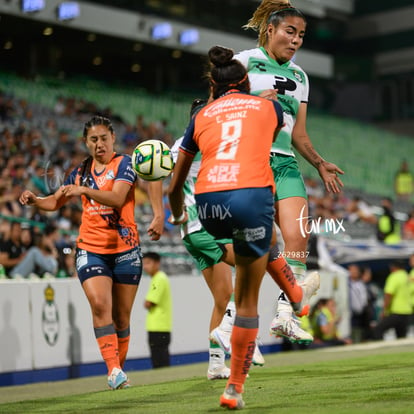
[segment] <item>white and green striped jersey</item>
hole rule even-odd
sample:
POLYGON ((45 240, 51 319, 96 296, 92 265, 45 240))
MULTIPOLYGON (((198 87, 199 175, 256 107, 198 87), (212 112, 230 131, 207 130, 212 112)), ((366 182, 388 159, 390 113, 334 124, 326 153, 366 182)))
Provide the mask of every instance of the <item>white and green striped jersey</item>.
MULTIPOLYGON (((198 231, 202 228, 201 222, 199 221, 195 198, 194 194, 196 181, 201 162, 201 154, 199 151, 194 158, 183 189, 184 195, 184 202, 188 216, 188 222, 181 226, 181 235, 183 239, 188 234, 198 231)), ((179 148, 184 137, 180 137, 174 144, 171 150, 172 155, 175 163, 178 158, 179 148)))
POLYGON ((269 57, 263 47, 241 51, 233 57, 240 61, 246 68, 248 72, 251 88, 251 92, 256 95, 267 89, 278 89, 278 101, 283 108, 285 125, 280 132, 275 142, 272 146, 272 152, 277 152, 287 155, 294 156, 292 145, 292 131, 301 102, 307 103, 309 95, 309 81, 305 72, 296 64, 292 61, 281 64, 269 57))

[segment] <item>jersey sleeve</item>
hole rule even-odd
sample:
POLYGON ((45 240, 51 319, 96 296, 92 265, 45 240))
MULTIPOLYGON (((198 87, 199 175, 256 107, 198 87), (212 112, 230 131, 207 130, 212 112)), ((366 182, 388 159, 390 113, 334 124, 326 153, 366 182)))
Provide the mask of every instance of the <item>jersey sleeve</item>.
POLYGON ((278 121, 278 125, 279 127, 283 126, 284 120, 283 109, 279 102, 272 100, 277 117, 278 121))
POLYGON ((79 169, 79 167, 74 168, 64 181, 63 185, 71 185, 75 184, 76 177, 79 169))
POLYGON ((242 51, 241 51, 234 55, 233 59, 235 59, 242 63, 245 68, 249 67, 248 66, 249 55, 246 50, 242 51))
POLYGON ((183 140, 183 137, 182 137, 178 139, 177 139, 171 149, 171 153, 173 158, 174 163, 177 161, 179 150, 181 144, 183 140))
POLYGON ((134 184, 137 178, 137 176, 135 172, 132 167, 131 158, 129 155, 123 155, 123 158, 119 165, 118 171, 116 177, 115 176, 115 181, 123 181, 128 183, 132 185, 134 184))
POLYGON ((303 75, 305 79, 305 85, 302 99, 301 100, 302 103, 308 103, 309 99, 309 80, 307 75, 304 71, 303 74, 303 75))
POLYGON ((195 123, 195 119, 198 117, 196 116, 191 119, 191 120, 186 130, 184 135, 183 140, 180 146, 180 151, 184 151, 183 152, 193 156, 199 151, 199 149, 193 138, 195 123))

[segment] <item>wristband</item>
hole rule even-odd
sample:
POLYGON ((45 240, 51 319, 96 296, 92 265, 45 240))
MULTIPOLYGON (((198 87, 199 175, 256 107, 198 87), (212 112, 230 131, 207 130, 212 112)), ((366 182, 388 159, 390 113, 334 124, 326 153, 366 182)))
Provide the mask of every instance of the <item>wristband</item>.
POLYGON ((184 220, 185 216, 185 211, 183 211, 181 215, 177 218, 178 217, 173 216, 173 224, 179 223, 180 222, 184 220))

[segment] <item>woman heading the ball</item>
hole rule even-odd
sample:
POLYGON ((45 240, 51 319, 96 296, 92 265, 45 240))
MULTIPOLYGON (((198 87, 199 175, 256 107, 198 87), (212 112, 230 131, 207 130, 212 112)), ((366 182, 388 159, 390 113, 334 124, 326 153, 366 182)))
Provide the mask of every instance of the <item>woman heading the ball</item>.
POLYGON ((219 46, 210 48, 208 55, 212 66, 207 74, 214 100, 198 112, 187 127, 168 192, 174 224, 182 224, 188 219, 187 214, 183 208, 183 186, 195 155, 200 151, 202 155, 200 169, 195 186, 195 196, 200 220, 205 229, 216 238, 231 238, 234 247, 236 268, 235 294, 236 314, 231 339, 232 354, 230 375, 224 392, 220 399, 220 405, 230 408, 242 408, 244 404, 242 397, 244 383, 251 364, 258 331, 258 293, 266 269, 269 248, 274 235, 273 218, 274 213, 273 202, 274 187, 273 176, 268 160, 271 145, 283 123, 283 114, 280 104, 274 101, 250 95, 250 88, 246 70, 240 62, 234 59, 232 50, 219 46))
MULTIPOLYGON (((132 168, 130 156, 114 152, 115 134, 110 120, 101 116, 94 116, 84 126, 83 137, 90 154, 80 165, 71 172, 61 187, 53 194, 46 197, 37 197, 33 192, 26 190, 20 195, 20 202, 24 205, 32 205, 47 211, 55 211, 73 197, 80 196, 82 203, 82 220, 77 240, 76 267, 78 276, 91 308, 94 332, 102 357, 106 364, 108 372, 108 386, 113 390, 123 388, 129 385, 127 376, 123 370, 129 345, 130 335, 130 316, 142 273, 142 257, 140 249, 138 229, 134 219, 135 196, 134 192, 137 176, 132 168)), ((158 203, 153 204, 154 215, 158 218, 149 227, 161 234, 158 223, 163 223, 163 212, 158 203)), ((152 188, 157 194, 159 182, 152 188)), ((157 238, 155 233, 152 238, 157 238)))
MULTIPOLYGON (((287 0, 263 0, 244 28, 258 31, 258 47, 240 52, 234 56, 247 68, 252 94, 273 98, 277 98, 283 108, 285 123, 276 142, 272 146, 270 153, 270 161, 277 190, 275 196, 275 220, 280 228, 284 243, 284 254, 298 281, 303 280, 306 270, 307 245, 309 235, 300 230, 303 222, 308 216, 308 206, 305 186, 293 150, 292 145, 310 164, 316 168, 325 186, 326 192, 339 193, 343 184, 338 175, 345 173, 338 166, 323 159, 314 148, 307 132, 306 124, 309 89, 309 81, 305 72, 292 59, 303 43, 306 29, 306 21, 304 15, 287 0)), ((270 331, 273 335, 287 337, 291 342, 304 343, 312 343, 313 337, 301 328, 294 316, 291 305, 282 291, 278 299, 278 308, 276 316, 272 322, 270 331)))

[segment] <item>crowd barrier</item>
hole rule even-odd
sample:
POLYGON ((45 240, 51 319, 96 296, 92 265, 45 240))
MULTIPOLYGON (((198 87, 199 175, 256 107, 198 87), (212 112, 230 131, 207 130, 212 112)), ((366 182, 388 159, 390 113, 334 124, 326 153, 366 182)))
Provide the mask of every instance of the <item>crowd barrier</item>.
MULTIPOLYGON (((1 341, 0 364, 0 385, 14 385, 28 382, 47 381, 80 376, 105 374, 105 369, 94 337, 89 306, 78 279, 58 279, 44 280, 37 281, 3 280, 0 284, 0 335, 1 341)), ((170 278, 173 298, 173 329, 170 350, 175 365, 208 360, 208 330, 213 301, 204 279, 200 276, 174 276, 170 278), (198 354, 199 360, 190 357, 198 354)), ((131 320, 131 339, 128 357, 129 368, 150 368, 149 359, 149 350, 145 328, 146 311, 143 306, 145 295, 151 279, 147 276, 143 276, 136 299, 131 320), (146 363, 133 365, 134 361, 141 361, 146 363)), ((275 350, 280 341, 269 335, 269 325, 274 315, 275 303, 279 290, 270 277, 266 274, 261 288, 259 309, 260 319, 260 328, 259 333, 262 349, 275 350)), ((347 305, 346 282, 345 278, 322 273, 322 285, 318 296, 334 296, 346 322, 347 305)), ((345 324, 342 329, 345 333, 348 328, 345 324)))

